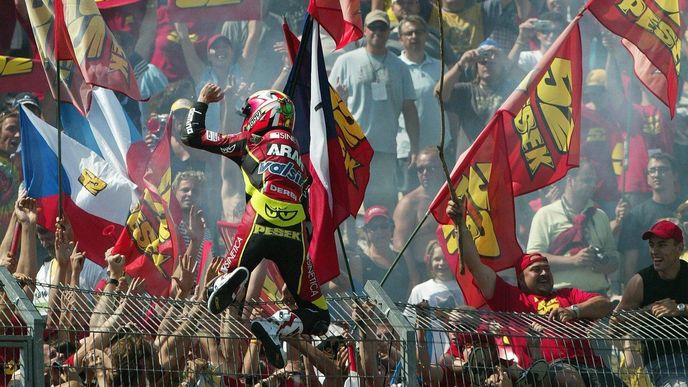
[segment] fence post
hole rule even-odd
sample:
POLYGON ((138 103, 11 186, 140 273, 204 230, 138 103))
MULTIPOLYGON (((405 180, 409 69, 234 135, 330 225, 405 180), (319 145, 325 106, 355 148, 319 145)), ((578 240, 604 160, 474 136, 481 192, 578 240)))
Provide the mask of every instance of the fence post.
POLYGON ((44 377, 43 350, 43 335, 45 327, 45 321, 23 290, 17 283, 12 274, 8 271, 6 267, 0 266, 0 284, 7 295, 9 300, 17 307, 16 311, 24 322, 27 324, 28 332, 31 336, 27 336, 26 341, 23 366, 25 380, 24 385, 29 386, 38 386, 43 384, 44 377))
POLYGON ((416 369, 417 365, 416 348, 416 335, 415 330, 406 318, 380 286, 378 281, 371 280, 366 283, 364 289, 370 299, 376 303, 380 311, 385 315, 400 338, 401 342, 402 364, 402 377, 399 381, 401 385, 411 387, 417 387, 416 369))

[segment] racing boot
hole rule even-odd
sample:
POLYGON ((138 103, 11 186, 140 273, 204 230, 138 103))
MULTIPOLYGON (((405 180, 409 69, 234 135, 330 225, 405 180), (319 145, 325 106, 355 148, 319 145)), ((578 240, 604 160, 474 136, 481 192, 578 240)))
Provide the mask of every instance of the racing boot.
POLYGON ((225 310, 228 306, 232 305, 237 299, 237 294, 244 288, 249 277, 249 272, 247 268, 243 267, 238 267, 230 273, 227 273, 218 278, 215 282, 212 290, 208 298, 208 310, 214 314, 218 314, 225 310))
POLYGON ((286 360, 286 354, 283 348, 281 338, 299 335, 303 330, 303 323, 299 317, 288 309, 283 309, 278 311, 270 317, 257 319, 251 322, 251 331, 261 342, 265 350, 266 356, 270 364, 277 368, 284 368, 286 360))

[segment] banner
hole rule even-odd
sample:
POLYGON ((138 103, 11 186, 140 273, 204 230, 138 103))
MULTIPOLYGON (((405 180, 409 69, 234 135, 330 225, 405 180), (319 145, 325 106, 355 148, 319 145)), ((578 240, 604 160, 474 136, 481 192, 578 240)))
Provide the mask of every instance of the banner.
POLYGON ((634 61, 636 74, 642 83, 669 108, 671 117, 674 117, 679 84, 678 77, 680 70, 681 43, 680 34, 680 12, 678 0, 590 0, 585 7, 608 29, 625 40, 624 44, 628 49, 634 61), (658 76, 657 71, 663 75, 658 76))
POLYGON ((525 78, 500 109, 510 118, 505 124, 506 140, 513 183, 514 196, 519 196, 550 185, 565 176, 568 170, 578 165, 580 148, 582 66, 579 21, 581 16, 577 16, 562 33, 534 69, 525 78))
MULTIPOLYGON (((296 115, 301 118, 296 121, 294 131, 301 148, 301 158, 313 181, 308 192, 310 218, 313 224, 313 233, 309 253, 320 283, 324 283, 340 275, 334 233, 339 224, 350 215, 355 216, 362 202, 369 175, 369 166, 372 155, 372 150, 361 130, 347 111, 343 102, 329 84, 325 68, 317 21, 311 23, 306 23, 296 60, 289 77, 285 91, 293 99, 296 115)), ((297 52, 295 45, 297 41, 285 25, 285 31, 290 52, 297 52)))
POLYGON ((169 120, 159 143, 153 151, 147 164, 146 172, 139 190, 140 196, 139 205, 130 212, 126 222, 126 227, 119 236, 112 253, 121 253, 128 259, 125 268, 126 273, 131 276, 145 278, 146 289, 151 295, 164 296, 168 295, 171 276, 176 265, 176 260, 179 255, 177 234, 174 225, 174 219, 179 219, 179 209, 171 190, 170 150, 171 120, 169 120))
POLYGON ((41 68, 40 61, 27 58, 20 58, 0 55, 0 93, 33 92, 31 93, 41 94, 49 90, 49 86, 46 81, 46 77, 41 68))
POLYGON ((308 12, 330 35, 336 43, 336 49, 340 49, 349 43, 360 39, 363 35, 363 26, 360 8, 360 0, 310 0, 308 8, 308 12))
POLYGON ((70 59, 59 62, 62 85, 60 100, 73 103, 84 116, 90 107, 90 97, 91 87, 97 85, 123 93, 136 100, 142 100, 132 67, 127 60, 122 48, 113 38, 93 0, 56 0, 54 4, 58 8, 54 10, 52 0, 26 0, 27 9, 39 52, 53 96, 57 96, 56 84, 57 59, 70 59))
MULTIPOLYGON (((103 253, 114 244, 119 234, 123 230, 129 211, 136 205, 135 184, 93 151, 62 133, 62 158, 60 166, 62 170, 62 194, 64 212, 73 227, 75 239, 79 241, 79 247, 89 259, 102 266, 106 266, 103 253)), ((38 224, 51 231, 55 231, 55 220, 58 214, 57 130, 22 107, 20 114, 21 124, 21 146, 24 180, 29 196, 36 199, 41 209, 38 214, 38 224)))
POLYGON ((168 0, 168 10, 170 21, 197 21, 201 20, 205 23, 220 22, 231 20, 255 20, 261 18, 261 0, 168 0))
MULTIPOLYGON (((504 125, 510 121, 509 116, 503 112, 498 112, 469 149, 460 158, 451 174, 452 185, 458 197, 466 196, 466 224, 473 238, 484 263, 497 271, 511 267, 523 254, 516 239, 514 205, 504 131, 504 125)), ((484 301, 480 292, 473 284, 473 277, 467 269, 462 276, 458 269, 458 243, 453 224, 445 225, 450 222, 445 212, 449 196, 446 182, 430 206, 433 215, 441 224, 437 230, 438 240, 462 290, 467 304, 476 307, 482 306, 484 301)))
MULTIPOLYGON (((564 177, 570 168, 577 166, 579 157, 581 83, 582 79, 579 15, 570 24, 545 54, 534 70, 529 73, 498 111, 468 150, 460 157, 451 175, 452 185, 459 197, 467 196, 467 225, 473 235, 483 262, 498 271, 511 267, 522 254, 515 235, 514 197, 545 187, 564 177)), ((456 269, 458 245, 451 226, 439 226, 437 235, 449 262, 456 269)), ((479 292, 474 286, 469 272, 462 276, 457 271, 457 279, 470 306, 479 307, 485 302, 479 292)), ((445 213, 449 193, 446 183, 429 206, 437 221, 443 225, 450 222, 445 213)))

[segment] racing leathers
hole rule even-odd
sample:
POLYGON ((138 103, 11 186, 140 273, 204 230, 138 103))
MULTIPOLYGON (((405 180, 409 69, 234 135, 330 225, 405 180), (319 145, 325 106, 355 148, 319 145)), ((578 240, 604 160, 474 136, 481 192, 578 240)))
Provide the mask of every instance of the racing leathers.
POLYGON ((298 143, 290 131, 282 129, 270 129, 258 135, 248 131, 227 135, 205 129, 205 115, 209 105, 197 101, 188 116, 186 127, 182 129, 181 138, 184 144, 228 157, 240 166, 244 180, 247 205, 233 242, 222 267, 224 273, 230 272, 238 267, 244 267, 251 271, 265 258, 272 260, 278 268, 289 290, 295 299, 298 307, 294 312, 303 322, 303 332, 309 334, 324 334, 329 324, 330 316, 310 259, 308 255, 308 239, 305 224, 306 214, 301 200, 307 176, 300 158, 298 143))

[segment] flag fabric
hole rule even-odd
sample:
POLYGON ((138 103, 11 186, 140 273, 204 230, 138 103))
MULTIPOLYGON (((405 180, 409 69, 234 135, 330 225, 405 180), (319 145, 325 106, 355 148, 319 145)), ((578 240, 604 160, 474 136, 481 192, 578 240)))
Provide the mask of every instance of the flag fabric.
POLYGON ((58 214, 58 184, 57 169, 59 164, 62 170, 63 204, 64 212, 71 223, 76 240, 80 242, 79 247, 93 261, 105 267, 104 252, 114 244, 124 227, 129 212, 137 203, 134 183, 94 152, 62 133, 62 163, 58 164, 57 154, 57 130, 22 107, 20 114, 21 126, 21 146, 24 181, 29 196, 36 199, 41 210, 38 214, 38 224, 51 231, 55 231, 55 219, 58 214))
POLYGON ((260 19, 261 15, 261 0, 189 0, 168 0, 168 8, 169 16, 171 21, 196 21, 201 20, 205 23, 218 22, 223 22, 229 20, 251 20, 260 19))
POLYGON ((27 1, 27 9, 39 52, 52 93, 56 96, 55 81, 58 62, 62 78, 61 100, 73 103, 84 116, 90 107, 90 94, 92 86, 100 86, 120 92, 136 100, 142 100, 133 69, 127 60, 122 47, 116 42, 99 12, 94 0, 57 0, 53 3, 49 0, 27 1))
POLYGON ((349 43, 359 40, 363 35, 363 26, 360 8, 360 0, 309 0, 308 13, 321 24, 326 31, 330 34, 336 43, 336 49, 340 49, 349 43))
POLYGON ((633 58, 636 74, 643 84, 668 107, 672 118, 674 117, 679 84, 678 77, 680 70, 681 42, 680 35, 680 13, 678 0, 654 1, 643 0, 625 1, 589 0, 586 7, 605 27, 617 35, 625 39, 624 43, 633 58))
MULTIPOLYGON (((341 108, 344 104, 336 95, 327 80, 317 22, 308 17, 296 59, 297 64, 292 68, 285 92, 294 102, 296 115, 300 118, 295 122, 294 133, 300 145, 302 160, 313 180, 308 192, 310 218, 313 224, 313 233, 309 253, 320 283, 325 283, 339 275, 339 269, 334 234, 338 225, 350 215, 355 215, 360 207, 369 175, 369 164, 372 157, 372 149, 354 120, 341 108), (351 195, 350 185, 355 186, 362 196, 351 195)), ((287 43, 292 45, 290 51, 298 51, 293 45, 297 40, 287 34, 287 43)))
POLYGON ((117 8, 137 3, 144 1, 142 0, 95 0, 98 8, 102 10, 107 9, 117 8))
POLYGON ((126 113, 112 90, 95 87, 92 94, 92 106, 86 117, 82 116, 78 110, 70 104, 65 103, 61 104, 61 121, 66 134, 93 151, 109 163, 121 173, 127 176, 138 185, 142 187, 147 160, 151 155, 137 127, 126 113))
POLYGON ((178 246, 180 246, 174 225, 178 223, 180 210, 171 192, 170 146, 171 129, 171 121, 168 121, 161 139, 151 154, 146 164, 146 169, 139 190, 139 205, 130 212, 126 222, 126 226, 113 248, 113 252, 123 254, 126 258, 125 271, 129 276, 146 278, 145 286, 150 295, 163 296, 168 295, 171 278, 179 255, 178 246))
MULTIPOLYGON (((451 175, 452 185, 458 196, 467 198, 467 225, 473 236, 482 260, 496 271, 508 268, 523 254, 515 236, 515 220, 513 198, 550 185, 565 176, 568 170, 578 165, 579 153, 581 84, 582 80, 579 14, 562 33, 535 68, 499 109, 469 149, 461 155, 451 175)), ((460 275, 457 270, 458 245, 452 226, 439 226, 438 237, 450 266, 455 270, 457 279, 469 305, 480 307, 484 302, 479 290, 473 285, 471 273, 460 275)), ((438 223, 445 224, 450 222, 445 212, 446 204, 449 199, 448 187, 446 183, 429 206, 438 223)))
POLYGON ((500 109, 511 118, 505 122, 506 141, 515 197, 546 187, 564 177, 569 169, 577 166, 579 162, 580 147, 582 66, 579 15, 568 26, 545 54, 543 58, 510 96, 500 109))
POLYGON ((33 59, 0 55, 0 93, 27 92, 32 92, 40 95, 50 89, 46 81, 45 75, 42 71, 40 61, 33 59))
MULTIPOLYGON (((522 251, 516 239, 515 230, 515 220, 512 187, 505 142, 504 126, 509 120, 509 116, 503 112, 498 112, 469 149, 460 158, 451 174, 451 182, 458 197, 466 196, 466 224, 475 242, 483 262, 497 271, 511 267, 521 255, 522 251)), ((476 307, 482 306, 484 301, 480 292, 473 284, 473 277, 467 269, 462 276, 458 269, 458 241, 454 232, 454 225, 445 225, 450 222, 445 212, 449 195, 447 183, 443 187, 433 201, 430 207, 435 218, 444 225, 438 226, 437 236, 450 268, 454 271, 457 280, 463 292, 467 304, 476 307)))

